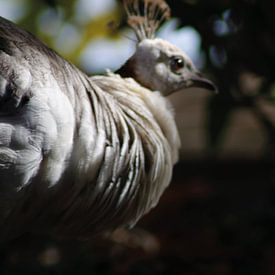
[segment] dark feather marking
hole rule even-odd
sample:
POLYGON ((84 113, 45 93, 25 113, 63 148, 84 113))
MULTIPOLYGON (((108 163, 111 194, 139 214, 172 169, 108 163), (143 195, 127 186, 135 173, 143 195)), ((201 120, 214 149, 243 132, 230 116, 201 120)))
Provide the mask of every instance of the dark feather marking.
POLYGON ((9 55, 12 55, 12 51, 10 49, 10 45, 6 39, 0 36, 0 51, 2 51, 9 55))

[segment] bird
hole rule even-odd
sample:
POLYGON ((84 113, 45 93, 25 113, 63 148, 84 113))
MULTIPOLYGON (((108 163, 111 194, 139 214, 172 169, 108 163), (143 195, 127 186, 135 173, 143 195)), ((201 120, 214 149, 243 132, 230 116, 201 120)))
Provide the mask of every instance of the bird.
POLYGON ((111 232, 117 228, 134 226, 140 218, 156 206, 161 196, 171 181, 173 166, 178 160, 180 141, 172 107, 167 97, 171 94, 192 87, 201 87, 215 91, 215 85, 201 75, 187 55, 183 51, 167 41, 155 37, 160 24, 170 16, 170 8, 164 0, 123 0, 128 24, 136 34, 136 51, 117 71, 99 75, 89 76, 48 47, 32 34, 4 18, 0 17, 0 241, 13 239, 27 232, 74 238, 87 238, 103 232, 111 232))

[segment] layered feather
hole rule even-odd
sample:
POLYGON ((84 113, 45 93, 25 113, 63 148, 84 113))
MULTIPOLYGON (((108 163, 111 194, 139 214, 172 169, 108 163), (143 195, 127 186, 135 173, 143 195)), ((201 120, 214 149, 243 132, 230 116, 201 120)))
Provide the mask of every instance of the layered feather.
POLYGON ((132 225, 144 214, 155 206, 164 190, 170 182, 173 165, 177 159, 179 140, 171 108, 163 97, 144 88, 131 79, 123 79, 117 75, 110 75, 90 78, 60 57, 31 35, 4 19, 0 18, 0 205, 0 231, 2 238, 15 236, 25 231, 36 231, 65 236, 87 237, 95 233, 116 228, 122 225, 132 225))

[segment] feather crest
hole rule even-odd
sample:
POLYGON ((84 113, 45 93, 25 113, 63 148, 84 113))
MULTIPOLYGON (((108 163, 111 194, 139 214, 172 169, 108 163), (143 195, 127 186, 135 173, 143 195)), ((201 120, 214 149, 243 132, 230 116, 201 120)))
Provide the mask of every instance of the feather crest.
POLYGON ((142 0, 144 1, 136 0, 124 0, 124 5, 128 19, 127 21, 129 25, 134 31, 139 41, 146 39, 153 39, 158 28, 161 23, 166 20, 170 17, 170 8, 164 0, 142 0))

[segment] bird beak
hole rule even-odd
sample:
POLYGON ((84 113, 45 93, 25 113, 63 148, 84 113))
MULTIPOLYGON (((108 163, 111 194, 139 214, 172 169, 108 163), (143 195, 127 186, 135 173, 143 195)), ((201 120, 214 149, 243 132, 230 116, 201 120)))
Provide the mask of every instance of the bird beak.
POLYGON ((186 81, 186 88, 189 88, 194 87, 206 89, 212 91, 216 93, 218 92, 218 89, 216 85, 211 81, 203 77, 200 73, 197 73, 193 75, 186 81))

